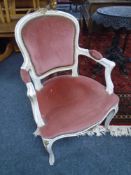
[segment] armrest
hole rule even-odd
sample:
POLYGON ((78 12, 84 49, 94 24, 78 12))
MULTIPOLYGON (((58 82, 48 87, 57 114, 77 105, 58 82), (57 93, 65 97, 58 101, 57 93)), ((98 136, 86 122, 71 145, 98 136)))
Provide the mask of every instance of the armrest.
POLYGON ((104 66, 105 68, 105 75, 106 87, 106 91, 110 94, 112 94, 114 91, 114 86, 111 78, 111 74, 112 70, 115 66, 115 63, 103 57, 102 54, 95 50, 91 50, 80 48, 79 49, 79 55, 84 55, 90 58, 100 64, 104 66))
POLYGON ((29 73, 26 69, 22 69, 21 67, 20 74, 22 79, 25 84, 32 81, 31 80, 29 73))
POLYGON ((38 78, 37 78, 33 73, 31 77, 31 71, 29 75, 29 70, 30 70, 27 66, 23 65, 22 66, 20 72, 21 77, 24 83, 27 84, 29 82, 33 82, 34 85, 36 90, 41 90, 39 89, 43 88, 43 86, 40 79, 38 78))

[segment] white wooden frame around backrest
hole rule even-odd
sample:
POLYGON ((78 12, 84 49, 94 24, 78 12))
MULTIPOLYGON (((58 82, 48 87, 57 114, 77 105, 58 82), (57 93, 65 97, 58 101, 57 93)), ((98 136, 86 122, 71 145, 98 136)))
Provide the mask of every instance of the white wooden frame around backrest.
POLYGON ((53 73, 55 73, 59 71, 72 70, 72 76, 78 76, 78 71, 77 73, 78 66, 78 62, 79 48, 78 44, 79 34, 80 29, 79 28, 79 24, 76 18, 69 14, 64 12, 51 10, 41 9, 41 10, 34 12, 24 16, 24 17, 20 19, 16 26, 15 31, 15 36, 17 43, 24 58, 24 62, 21 68, 27 71, 29 71, 29 73, 34 84, 36 90, 40 90, 43 86, 41 82, 42 79, 53 73), (27 23, 31 20, 41 17, 43 16, 61 16, 67 18, 73 22, 75 27, 75 34, 74 47, 75 45, 74 52, 74 64, 70 66, 61 67, 52 69, 45 73, 40 76, 37 76, 35 72, 34 68, 31 62, 29 54, 24 44, 22 37, 22 30, 27 23))

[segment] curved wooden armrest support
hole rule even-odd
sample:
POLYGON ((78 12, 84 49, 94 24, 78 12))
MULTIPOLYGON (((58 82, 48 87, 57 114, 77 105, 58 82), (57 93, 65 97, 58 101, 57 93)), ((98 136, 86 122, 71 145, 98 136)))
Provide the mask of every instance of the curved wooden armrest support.
POLYGON ((33 99, 34 98, 36 97, 36 92, 32 83, 33 82, 28 82, 26 83, 27 91, 27 95, 28 97, 33 99))
POLYGON ((104 66, 105 68, 105 75, 106 87, 106 91, 110 94, 112 94, 114 91, 114 87, 111 77, 111 73, 113 68, 115 67, 115 63, 103 57, 102 54, 95 50, 89 50, 87 49, 79 48, 79 53, 80 55, 84 55, 90 58, 100 64, 104 66))
POLYGON ((41 114, 39 108, 38 102, 37 99, 36 92, 32 83, 33 82, 28 82, 27 84, 26 82, 27 91, 27 95, 29 98, 31 102, 33 112, 34 116, 34 119, 37 125, 37 127, 41 127, 45 125, 45 124, 41 116, 41 114))

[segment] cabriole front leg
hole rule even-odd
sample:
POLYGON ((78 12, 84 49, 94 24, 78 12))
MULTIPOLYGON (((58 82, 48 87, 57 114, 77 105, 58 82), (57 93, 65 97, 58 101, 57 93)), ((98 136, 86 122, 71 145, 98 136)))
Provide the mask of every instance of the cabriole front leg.
POLYGON ((48 140, 42 139, 45 147, 47 151, 49 154, 49 163, 50 165, 54 165, 55 159, 54 154, 52 149, 53 141, 52 140, 48 140))

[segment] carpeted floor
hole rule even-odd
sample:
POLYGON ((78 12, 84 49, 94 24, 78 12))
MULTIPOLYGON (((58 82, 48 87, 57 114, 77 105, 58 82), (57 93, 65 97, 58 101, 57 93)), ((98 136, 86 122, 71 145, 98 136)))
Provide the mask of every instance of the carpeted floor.
POLYGON ((36 126, 33 119, 29 100, 26 96, 26 89, 20 77, 19 72, 20 67, 22 63, 22 58, 21 54, 14 54, 3 62, 0 63, 0 100, 1 98, 0 107, 0 175, 44 175, 97 175, 131 175, 131 141, 129 137, 112 137, 108 135, 99 137, 91 136, 93 137, 85 136, 78 138, 69 138, 60 140, 54 144, 54 150, 56 157, 56 164, 52 167, 49 166, 48 161, 48 155, 43 147, 41 139, 39 137, 35 138, 32 134, 36 128, 36 126))

